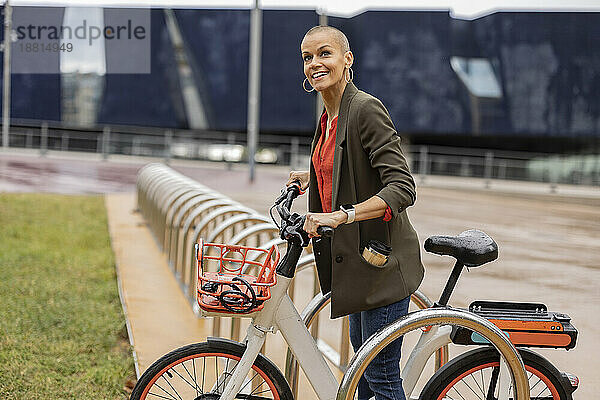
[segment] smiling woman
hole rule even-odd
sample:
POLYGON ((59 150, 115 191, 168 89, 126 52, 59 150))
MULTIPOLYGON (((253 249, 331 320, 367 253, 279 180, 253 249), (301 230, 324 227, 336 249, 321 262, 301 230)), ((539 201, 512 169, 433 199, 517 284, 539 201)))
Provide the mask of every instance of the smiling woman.
MULTIPOLYGON (((303 85, 306 91, 315 90, 321 95, 325 107, 312 142, 310 171, 291 171, 287 185, 298 182, 302 188, 309 188, 309 209, 303 229, 312 237, 320 285, 323 293, 331 292, 331 317, 349 315, 351 341, 355 351, 377 330, 407 313, 410 295, 418 288, 424 273, 421 261, 418 238, 404 210, 415 202, 415 185, 400 147, 400 139, 386 109, 378 99, 356 88, 353 82, 352 64, 355 60, 344 32, 329 26, 316 26, 306 33, 301 44, 301 54, 305 78, 303 85), (385 263, 370 264, 362 255, 366 246, 373 243, 379 248, 391 249, 386 256, 385 263), (321 225, 337 228, 335 234, 331 239, 319 237, 317 230, 321 225), (306 83, 312 86, 313 90, 306 89, 306 83)), ((399 364, 402 338, 387 346, 371 363, 358 386, 358 399, 364 400, 375 396, 376 400, 405 398, 400 377, 399 364)))

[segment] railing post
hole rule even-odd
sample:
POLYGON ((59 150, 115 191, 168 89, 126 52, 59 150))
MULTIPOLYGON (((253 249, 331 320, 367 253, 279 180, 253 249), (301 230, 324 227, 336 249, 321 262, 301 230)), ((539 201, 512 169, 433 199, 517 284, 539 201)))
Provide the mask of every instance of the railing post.
POLYGON ((506 175, 507 163, 506 161, 501 161, 499 165, 498 175, 498 179, 506 179, 506 175))
POLYGON ((493 171, 493 152, 489 151, 485 153, 485 164, 484 169, 485 187, 489 188, 491 184, 491 180, 493 171))
POLYGON ((427 169, 428 165, 428 147, 426 146, 420 146, 419 161, 419 173, 421 177, 421 179, 422 183, 425 179, 426 174, 428 173, 427 169))
POLYGON ((462 157, 461 159, 460 176, 467 177, 471 176, 470 175, 469 166, 469 162, 467 158, 466 157, 462 157))
POLYGON ((33 144, 33 134, 31 130, 29 129, 28 129, 26 134, 26 138, 25 147, 27 148, 31 148, 33 144))
POLYGON ((213 317, 213 324, 212 335, 215 337, 220 337, 221 335, 221 318, 219 317, 213 317))
POLYGON ((171 150, 173 134, 172 130, 168 130, 165 132, 164 141, 164 152, 165 164, 169 164, 169 162, 171 158, 171 150))
POLYGON ((140 145, 141 139, 139 136, 135 136, 134 138, 133 136, 132 142, 131 155, 132 155, 136 156, 140 154, 140 145))
POLYGON ((70 136, 66 133, 63 133, 61 136, 61 150, 64 151, 68 151, 69 137, 70 136))
POLYGON ((298 155, 299 151, 299 141, 298 137, 292 137, 291 139, 290 160, 290 166, 292 170, 298 169, 299 159, 298 155))
POLYGON ((102 140, 102 146, 103 160, 107 160, 109 155, 110 139, 110 127, 106 125, 103 129, 102 140))
POLYGON ((40 155, 45 156, 47 152, 48 136, 48 126, 47 122, 43 122, 41 126, 41 130, 40 149, 40 155))
POLYGON ((340 366, 342 370, 346 371, 349 361, 350 346, 349 333, 349 316, 344 316, 342 323, 342 330, 340 340, 340 366))
MULTIPOLYGON (((235 145, 235 135, 233 132, 229 132, 231 133, 228 133, 227 140, 228 145, 231 146, 235 145)), ((226 166, 227 170, 231 170, 233 165, 231 161, 226 162, 226 166)))
POLYGON ((232 318, 231 320, 231 324, 230 339, 235 341, 239 341, 240 339, 240 323, 241 323, 239 318, 232 318))

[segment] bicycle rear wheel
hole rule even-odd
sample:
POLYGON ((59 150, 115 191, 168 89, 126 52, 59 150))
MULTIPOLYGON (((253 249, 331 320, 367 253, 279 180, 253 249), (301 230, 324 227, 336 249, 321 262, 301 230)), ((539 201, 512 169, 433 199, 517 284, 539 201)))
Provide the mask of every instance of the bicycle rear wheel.
MULTIPOLYGON (((450 400, 454 399, 469 400, 478 400, 497 399, 497 389, 496 385, 499 368, 499 354, 495 349, 485 347, 469 351, 460 355, 449 362, 436 372, 426 385, 421 393, 420 400, 450 400)), ((548 360, 529 350, 520 349, 530 386, 530 400, 572 400, 571 394, 566 391, 561 383, 562 379, 560 373, 548 360)), ((510 393, 512 397, 512 387, 510 393)))
MULTIPOLYGON (((220 339, 209 339, 208 342, 193 344, 177 349, 162 357, 150 366, 137 383, 130 398, 132 400, 153 400, 157 399, 180 400, 218 400, 230 376, 243 354, 245 347, 236 342, 220 339)), ((292 393, 286 380, 274 364, 260 354, 248 374, 236 399, 259 400, 269 399, 276 400, 293 400, 292 393)))

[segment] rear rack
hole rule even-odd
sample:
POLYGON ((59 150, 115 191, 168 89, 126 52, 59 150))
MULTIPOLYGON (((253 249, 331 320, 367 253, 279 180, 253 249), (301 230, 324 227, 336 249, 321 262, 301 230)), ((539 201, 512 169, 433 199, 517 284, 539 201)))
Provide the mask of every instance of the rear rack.
MULTIPOLYGON (((469 311, 487 319, 503 330, 515 346, 528 347, 563 348, 568 350, 575 347, 578 333, 576 329, 570 322, 570 317, 566 314, 548 311, 546 305, 539 303, 528 303, 481 301, 475 301, 469 307, 469 311)), ((456 344, 471 345, 479 345, 489 343, 484 337, 468 329, 454 327, 451 336, 452 341, 456 344)))

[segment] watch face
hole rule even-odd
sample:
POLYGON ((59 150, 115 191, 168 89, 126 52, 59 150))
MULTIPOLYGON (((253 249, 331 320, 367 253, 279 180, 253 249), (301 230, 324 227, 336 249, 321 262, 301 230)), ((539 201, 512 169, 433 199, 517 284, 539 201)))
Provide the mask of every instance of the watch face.
POLYGON ((349 210, 354 209, 354 206, 351 204, 344 204, 346 205, 342 205, 341 208, 345 210, 349 210))

